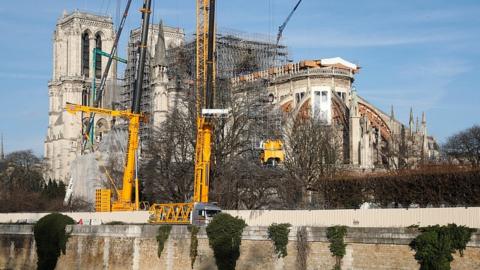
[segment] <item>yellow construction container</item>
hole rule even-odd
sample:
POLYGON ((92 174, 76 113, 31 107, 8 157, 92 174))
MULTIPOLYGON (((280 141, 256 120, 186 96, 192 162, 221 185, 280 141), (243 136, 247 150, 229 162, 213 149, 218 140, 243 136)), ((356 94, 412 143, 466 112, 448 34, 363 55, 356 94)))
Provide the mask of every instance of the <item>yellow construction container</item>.
POLYGON ((109 189, 97 189, 96 192, 95 208, 96 212, 110 212, 111 210, 111 190, 109 189))

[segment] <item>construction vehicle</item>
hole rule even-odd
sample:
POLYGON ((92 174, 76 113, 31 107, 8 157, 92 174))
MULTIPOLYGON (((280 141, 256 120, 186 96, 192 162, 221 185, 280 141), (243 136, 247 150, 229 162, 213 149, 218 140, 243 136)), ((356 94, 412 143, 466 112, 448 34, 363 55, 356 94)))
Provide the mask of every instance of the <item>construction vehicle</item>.
POLYGON ((150 208, 150 214, 149 223, 160 224, 183 224, 206 225, 212 220, 213 216, 222 211, 218 206, 209 202, 209 183, 211 150, 211 146, 213 131, 213 118, 226 116, 229 110, 223 109, 214 109, 214 102, 215 80, 215 61, 214 57, 215 45, 215 0, 197 0, 196 59, 196 122, 197 126, 195 156, 194 181, 194 192, 192 202, 180 203, 153 204, 150 208))
MULTIPOLYGON (((148 38, 148 33, 149 21, 151 10, 151 0, 145 0, 143 7, 140 11, 142 14, 142 23, 139 61, 132 105, 131 109, 122 111, 97 108, 98 102, 108 73, 108 69, 103 73, 99 92, 95 98, 94 103, 94 107, 85 106, 74 104, 67 104, 65 109, 71 113, 82 112, 90 114, 90 127, 86 130, 92 130, 93 118, 95 114, 108 115, 112 117, 120 117, 128 120, 128 143, 124 169, 122 185, 122 189, 117 189, 112 180, 112 184, 115 191, 113 194, 112 189, 102 189, 96 190, 95 199, 96 197, 95 210, 99 212, 122 211, 128 211, 139 210, 140 206, 139 197, 139 185, 136 170, 140 123, 142 121, 146 121, 146 117, 140 112, 140 107, 141 101, 146 54, 146 46, 148 38)), ((112 53, 108 54, 109 59, 107 67, 109 67, 111 62, 114 58, 121 30, 122 29, 127 15, 131 0, 129 0, 113 46, 112 53)))

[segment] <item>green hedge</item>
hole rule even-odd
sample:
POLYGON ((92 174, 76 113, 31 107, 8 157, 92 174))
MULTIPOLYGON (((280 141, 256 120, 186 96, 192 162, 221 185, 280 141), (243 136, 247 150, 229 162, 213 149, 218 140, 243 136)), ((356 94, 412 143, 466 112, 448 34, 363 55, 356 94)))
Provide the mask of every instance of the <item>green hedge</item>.
POLYGON ((437 172, 433 171, 425 172, 403 172, 395 175, 373 176, 366 178, 344 178, 326 181, 322 181, 317 188, 324 198, 324 206, 327 208, 358 208, 362 203, 367 202, 375 203, 382 207, 392 206, 399 207, 407 207, 411 204, 417 204, 421 207, 430 206, 480 206, 480 170, 468 171, 453 170, 448 172, 443 171, 437 172))
POLYGON ((415 258, 420 263, 420 270, 451 270, 450 264, 453 259, 452 255, 455 251, 459 251, 460 255, 463 256, 463 252, 472 235, 475 230, 464 226, 458 226, 454 224, 450 224, 446 226, 434 226, 424 227, 419 229, 421 233, 411 242, 410 247, 416 251, 415 258))
POLYGON ((57 213, 52 213, 41 218, 34 226, 34 236, 36 244, 37 256, 38 256, 37 265, 37 270, 48 270, 55 269, 58 258, 62 252, 64 255, 66 251, 66 245, 69 235, 64 231, 67 224, 75 224, 74 220, 68 216, 57 213))

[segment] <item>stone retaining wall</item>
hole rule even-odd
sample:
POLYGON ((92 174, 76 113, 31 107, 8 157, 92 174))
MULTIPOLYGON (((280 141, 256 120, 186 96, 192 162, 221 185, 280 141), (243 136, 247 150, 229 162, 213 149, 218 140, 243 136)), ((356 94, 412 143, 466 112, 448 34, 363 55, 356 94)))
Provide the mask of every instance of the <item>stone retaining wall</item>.
MULTIPOLYGON (((185 226, 174 226, 161 256, 157 256, 158 245, 155 238, 158 227, 151 225, 121 225, 95 226, 76 225, 66 227, 71 234, 68 242, 66 255, 61 255, 56 269, 156 269, 179 270, 190 269, 190 234, 185 226)), ((347 248, 342 269, 418 269, 419 267, 408 244, 416 235, 416 231, 406 228, 349 228, 346 238, 347 248)), ((243 234, 240 257, 237 263, 237 270, 255 269, 276 270, 297 269, 296 227, 291 229, 287 248, 288 256, 280 260, 275 257, 272 243, 267 238, 266 227, 247 227, 243 234)), ((36 256, 32 225, 0 225, 0 269, 36 269, 36 256)), ((326 238, 326 228, 307 227, 309 251, 307 261, 309 270, 333 269, 334 261, 328 247, 329 243, 326 238)), ((480 234, 473 234, 463 258, 455 254, 452 269, 463 270, 480 269, 480 234)), ((204 228, 199 233, 198 257, 194 266, 194 270, 216 270, 215 263, 204 228)))

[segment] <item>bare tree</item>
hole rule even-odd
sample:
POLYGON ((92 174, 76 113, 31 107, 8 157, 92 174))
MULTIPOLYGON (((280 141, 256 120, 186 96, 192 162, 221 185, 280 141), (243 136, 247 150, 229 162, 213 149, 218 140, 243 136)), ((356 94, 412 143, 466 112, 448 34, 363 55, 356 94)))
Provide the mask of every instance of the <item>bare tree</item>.
POLYGON ((449 157, 454 159, 462 163, 469 163, 475 166, 480 166, 480 125, 475 125, 467 129, 459 132, 455 134, 448 138, 446 143, 443 146, 443 150, 445 154, 449 157))
POLYGON ((298 208, 305 208, 312 206, 312 193, 318 190, 321 185, 321 181, 331 179, 338 171, 341 165, 341 134, 334 125, 326 125, 314 118, 295 118, 286 125, 286 158, 285 162, 286 178, 285 183, 279 188, 284 189, 280 193, 285 203, 291 207, 298 208))
POLYGON ((152 138, 147 147, 145 155, 147 160, 142 164, 140 171, 143 182, 143 191, 144 199, 149 201, 166 202, 181 202, 190 200, 193 182, 194 136, 194 127, 189 115, 179 110, 175 110, 168 115, 167 119, 159 129, 154 130, 152 138))
POLYGON ((416 142, 415 140, 415 136, 407 134, 404 126, 403 125, 399 134, 391 134, 390 140, 387 143, 385 148, 379 153, 387 160, 386 165, 386 169, 390 170, 394 172, 399 172, 406 169, 411 169, 423 162, 424 162, 423 158, 425 155, 422 148, 422 143, 416 142))
POLYGON ((0 163, 0 212, 35 211, 61 211, 65 187, 63 183, 58 183, 51 179, 47 183, 42 176, 42 164, 40 159, 30 150, 22 150, 8 154, 5 161, 0 163))
POLYGON ((2 187, 10 191, 14 189, 19 190, 23 190, 28 192, 35 191, 39 191, 44 181, 41 172, 41 163, 39 158, 35 156, 31 150, 24 150, 20 151, 16 151, 11 153, 6 156, 6 161, 4 169, 0 174, 3 183, 2 187))
POLYGON ((6 161, 12 163, 17 164, 15 165, 20 166, 27 170, 31 170, 34 165, 40 166, 40 159, 36 156, 33 154, 32 150, 20 150, 22 151, 17 151, 10 153, 6 156, 6 161))
MULTIPOLYGON (((269 204, 274 192, 275 184, 273 180, 276 173, 272 170, 261 165, 257 153, 252 144, 254 135, 252 131, 255 127, 257 119, 251 115, 252 102, 257 102, 247 97, 248 93, 246 89, 242 89, 237 92, 232 91, 232 87, 226 80, 218 85, 219 89, 218 102, 219 106, 230 109, 230 114, 228 118, 217 119, 215 125, 215 132, 213 148, 211 183, 211 191, 212 199, 218 202, 222 207, 235 209, 244 208, 253 209, 264 208, 269 204)), ((249 85, 248 90, 254 91, 249 85)))

